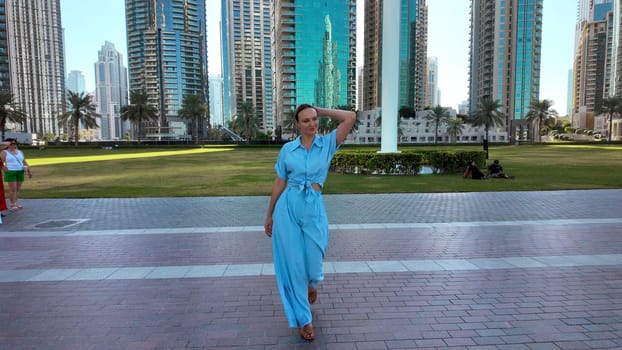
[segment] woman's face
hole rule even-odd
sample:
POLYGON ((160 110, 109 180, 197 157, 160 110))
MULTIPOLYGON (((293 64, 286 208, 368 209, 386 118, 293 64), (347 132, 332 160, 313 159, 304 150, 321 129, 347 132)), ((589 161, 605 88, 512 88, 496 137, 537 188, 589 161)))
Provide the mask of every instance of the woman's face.
POLYGON ((298 120, 296 121, 296 125, 302 134, 307 135, 313 135, 317 132, 318 124, 318 118, 316 110, 313 108, 306 108, 298 113, 298 120))

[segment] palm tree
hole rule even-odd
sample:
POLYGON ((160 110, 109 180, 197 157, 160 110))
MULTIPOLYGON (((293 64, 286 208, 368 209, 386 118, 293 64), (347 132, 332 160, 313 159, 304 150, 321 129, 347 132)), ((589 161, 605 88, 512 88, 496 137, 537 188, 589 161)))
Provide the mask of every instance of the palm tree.
POLYGON ((501 108, 501 104, 499 100, 495 100, 487 96, 481 99, 471 121, 472 125, 477 127, 481 126, 485 126, 485 148, 487 151, 487 146, 490 127, 495 127, 504 125, 505 121, 505 116, 499 109, 501 108))
POLYGON ((599 112, 607 114, 608 118, 609 131, 608 132, 608 141, 612 141, 612 120, 614 116, 619 116, 622 112, 622 97, 618 96, 613 96, 615 97, 610 97, 603 99, 602 105, 599 109, 599 112))
POLYGON ((204 120, 206 115, 208 111, 208 107, 205 103, 201 95, 192 94, 185 96, 182 104, 182 108, 178 112, 178 116, 183 119, 186 119, 192 122, 193 126, 193 133, 195 137, 195 144, 199 144, 199 125, 201 120, 204 120))
POLYGON ((455 140, 452 142, 457 143, 457 139, 459 135, 461 135, 463 130, 464 122, 461 118, 453 118, 448 120, 447 132, 449 135, 451 137, 449 138, 455 140))
POLYGON ((318 122, 318 132, 321 134, 325 134, 331 131, 332 129, 331 127, 333 123, 330 122, 333 120, 327 117, 319 117, 318 122))
POLYGON ((545 99, 540 101, 532 101, 529 108, 529 112, 527 113, 526 118, 530 124, 534 124, 535 133, 537 136, 538 143, 541 139, 541 130, 544 123, 550 120, 557 115, 557 111, 551 108, 553 103, 551 100, 545 99))
POLYGON ((96 111, 96 105, 93 103, 91 95, 86 94, 83 92, 74 92, 70 90, 67 93, 67 101, 69 110, 61 115, 59 118, 59 125, 69 124, 73 132, 74 144, 77 148, 79 139, 79 127, 81 122, 85 129, 94 128, 98 127, 96 120, 97 117, 102 117, 96 111))
POLYGON ((148 95, 143 91, 140 92, 134 91, 130 93, 130 104, 122 107, 120 118, 125 121, 127 120, 131 121, 133 125, 134 137, 136 139, 142 135, 142 124, 145 122, 156 122, 158 119, 158 112, 156 108, 148 103, 148 95))
POLYGON ((7 91, 0 91, 0 120, 1 140, 5 140, 5 136, 6 126, 7 122, 16 123, 24 123, 27 119, 27 115, 19 108, 15 102, 11 93, 7 91))
POLYGON ((435 136, 434 143, 437 144, 439 124, 447 122, 449 118, 449 114, 446 108, 445 108, 438 105, 432 109, 428 111, 427 116, 426 114, 425 119, 433 122, 435 126, 435 136))
POLYGON ((255 108, 251 102, 244 102, 239 105, 238 110, 238 114, 235 115, 233 120, 231 124, 232 130, 239 134, 245 138, 249 141, 256 136, 256 134, 259 128, 259 121, 257 116, 255 112, 255 108))
POLYGON ((286 112, 285 113, 282 127, 287 131, 291 131, 291 132, 295 137, 297 133, 296 130, 296 122, 294 112, 296 111, 292 109, 286 112))

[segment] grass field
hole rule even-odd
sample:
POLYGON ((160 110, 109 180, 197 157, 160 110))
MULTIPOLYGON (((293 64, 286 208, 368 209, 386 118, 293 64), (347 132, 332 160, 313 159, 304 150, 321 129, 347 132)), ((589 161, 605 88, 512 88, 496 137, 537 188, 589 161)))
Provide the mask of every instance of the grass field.
MULTIPOLYGON (((202 148, 155 147, 107 149, 78 147, 72 148, 23 149, 35 177, 26 181, 20 194, 21 198, 59 198, 208 196, 269 195, 275 175, 273 166, 280 147, 220 146, 206 146, 202 148)), ((547 145, 494 146, 490 148, 490 160, 499 158, 507 173, 516 177, 512 180, 496 179, 482 181, 463 179, 462 174, 439 174, 408 176, 371 176, 330 173, 323 192, 328 194, 434 192, 507 191, 576 189, 622 188, 622 145, 547 144, 547 145)), ((481 146, 439 146, 399 147, 400 150, 424 148, 453 149, 481 149, 481 146)), ((357 147, 345 146, 352 150, 357 147)))

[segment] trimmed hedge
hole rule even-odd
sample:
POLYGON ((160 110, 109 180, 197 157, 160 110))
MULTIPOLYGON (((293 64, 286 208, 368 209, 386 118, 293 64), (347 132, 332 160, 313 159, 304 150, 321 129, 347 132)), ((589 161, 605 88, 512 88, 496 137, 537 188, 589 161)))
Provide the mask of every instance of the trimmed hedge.
POLYGON ((486 153, 483 151, 437 151, 433 150, 413 151, 407 150, 400 153, 379 153, 375 151, 340 151, 336 153, 331 162, 331 170, 337 172, 352 174, 418 175, 422 166, 426 165, 431 167, 435 173, 458 173, 464 170, 471 160, 475 160, 479 166, 484 166, 486 153))

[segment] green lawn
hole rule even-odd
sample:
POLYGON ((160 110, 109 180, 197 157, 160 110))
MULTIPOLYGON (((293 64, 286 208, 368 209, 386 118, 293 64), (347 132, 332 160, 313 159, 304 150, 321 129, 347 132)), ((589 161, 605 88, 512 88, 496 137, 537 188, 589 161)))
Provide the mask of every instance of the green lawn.
MULTIPOLYGON (((26 181, 20 194, 22 198, 65 198, 198 196, 269 195, 275 174, 273 168, 279 147, 208 146, 201 148, 162 147, 124 148, 108 150, 96 148, 71 148, 23 149, 35 177, 26 181)), ((494 146, 490 148, 490 160, 499 158, 507 173, 516 176, 514 180, 494 179, 482 181, 463 179, 461 174, 443 174, 408 176, 367 176, 330 173, 323 192, 330 194, 424 192, 451 192, 622 188, 622 145, 551 144, 547 145, 494 146)), ((481 146, 420 146, 416 147, 399 147, 400 150, 424 148, 453 149, 481 149, 481 146)))

